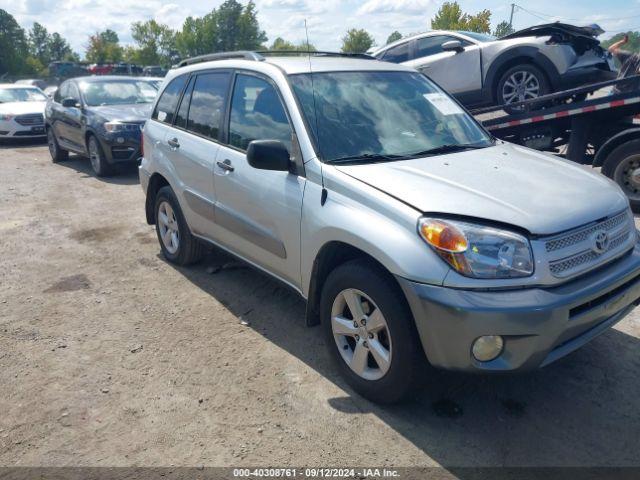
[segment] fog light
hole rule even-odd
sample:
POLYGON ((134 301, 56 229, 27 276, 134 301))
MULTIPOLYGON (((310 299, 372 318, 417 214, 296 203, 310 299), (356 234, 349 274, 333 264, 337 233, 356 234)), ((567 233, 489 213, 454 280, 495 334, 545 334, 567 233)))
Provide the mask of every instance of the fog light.
POLYGON ((503 349, 504 343, 502 336, 495 336, 491 335, 489 336, 481 336, 474 341, 472 348, 472 353, 475 359, 484 362, 491 361, 500 355, 503 349))

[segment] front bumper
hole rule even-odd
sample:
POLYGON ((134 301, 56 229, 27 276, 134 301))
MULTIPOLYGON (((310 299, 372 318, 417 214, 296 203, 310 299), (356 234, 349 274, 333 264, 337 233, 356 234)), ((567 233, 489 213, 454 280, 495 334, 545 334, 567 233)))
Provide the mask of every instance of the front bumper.
POLYGON ((141 156, 141 151, 140 144, 141 140, 139 132, 128 132, 106 133, 106 132, 98 136, 100 142, 108 163, 114 164, 119 163, 130 163, 137 162, 141 156))
POLYGON ((640 299, 640 247, 637 243, 635 248, 622 258, 595 272, 557 287, 494 291, 462 290, 417 283, 398 277, 399 282, 409 302, 425 352, 432 365, 446 369, 481 372, 523 371, 545 366, 582 346, 619 321, 634 308, 640 299), (501 335, 504 339, 504 350, 495 360, 480 363, 471 354, 472 342, 482 335, 501 335))
POLYGON ((8 121, 0 121, 0 139, 9 138, 40 138, 46 136, 45 126, 44 123, 32 125, 22 125, 13 120, 8 121))

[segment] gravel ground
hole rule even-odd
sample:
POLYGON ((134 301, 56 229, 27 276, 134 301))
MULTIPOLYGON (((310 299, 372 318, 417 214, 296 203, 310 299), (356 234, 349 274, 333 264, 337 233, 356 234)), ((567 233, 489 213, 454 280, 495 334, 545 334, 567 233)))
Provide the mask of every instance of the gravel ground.
POLYGON ((16 144, 0 148, 0 465, 85 466, 175 465, 180 466, 443 466, 453 473, 462 466, 640 466, 640 382, 639 315, 635 313, 581 350, 547 368, 527 375, 488 377, 435 372, 426 389, 407 405, 381 408, 358 397, 347 388, 331 365, 318 328, 304 327, 304 302, 286 288, 214 250, 201 265, 186 269, 173 267, 162 260, 154 230, 144 222, 143 196, 134 167, 104 181, 93 176, 87 160, 76 157, 54 166, 44 145, 16 144))

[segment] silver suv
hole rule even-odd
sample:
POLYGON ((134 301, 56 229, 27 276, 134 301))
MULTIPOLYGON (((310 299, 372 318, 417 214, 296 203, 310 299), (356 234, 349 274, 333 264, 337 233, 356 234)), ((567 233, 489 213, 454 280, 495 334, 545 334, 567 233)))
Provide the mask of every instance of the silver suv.
POLYGON ((369 59, 323 54, 306 57, 275 57, 243 52, 188 60, 169 73, 143 134, 144 154, 140 169, 148 222, 155 225, 162 252, 169 261, 184 266, 200 259, 206 244, 217 245, 290 286, 307 300, 307 324, 321 324, 332 356, 354 390, 377 402, 394 402, 408 395, 427 370, 425 360, 440 368, 477 372, 523 371, 547 365, 588 342, 624 317, 640 299, 640 250, 634 220, 623 192, 609 179, 564 160, 494 139, 455 101, 423 75, 408 67, 369 59))

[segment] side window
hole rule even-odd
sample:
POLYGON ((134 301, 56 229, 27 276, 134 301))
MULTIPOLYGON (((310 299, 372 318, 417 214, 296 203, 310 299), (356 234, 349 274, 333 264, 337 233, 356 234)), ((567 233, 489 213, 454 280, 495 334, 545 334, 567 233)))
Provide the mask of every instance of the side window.
POLYGON ((195 79, 195 77, 192 77, 186 89, 184 94, 179 108, 175 120, 175 125, 181 128, 186 129, 187 125, 187 118, 191 97, 191 93, 195 79))
POLYGON ((282 141, 290 152, 292 151, 292 129, 290 125, 284 108, 274 86, 265 80, 257 77, 239 74, 236 79, 231 108, 229 134, 229 144, 245 151, 252 140, 277 140, 282 141))
POLYGON ((188 111, 187 130, 217 140, 219 135, 225 100, 228 88, 229 73, 207 73, 198 75, 195 81, 191 98, 190 106, 188 111))
POLYGON ((410 42, 405 42, 405 43, 389 49, 382 55, 382 60, 389 62, 395 63, 399 63, 404 62, 409 60, 409 55, 410 51, 409 48, 410 42))
POLYGON ((75 83, 71 82, 69 82, 68 87, 68 92, 65 98, 72 98, 77 100, 80 101, 80 93, 78 88, 75 83))
POLYGON ((69 89, 68 89, 70 82, 63 82, 60 86, 56 92, 54 96, 54 101, 58 103, 61 103, 63 99, 68 98, 68 93, 69 89))
POLYGON ((161 122, 170 124, 173 123, 174 114, 182 91, 187 80, 187 75, 183 75, 172 80, 163 92, 153 113, 152 118, 161 122))
POLYGON ((441 53, 443 52, 442 45, 444 43, 453 40, 459 40, 463 46, 468 45, 469 43, 461 39, 445 35, 435 35, 437 36, 424 37, 416 40, 416 49, 415 58, 419 58, 441 53))

